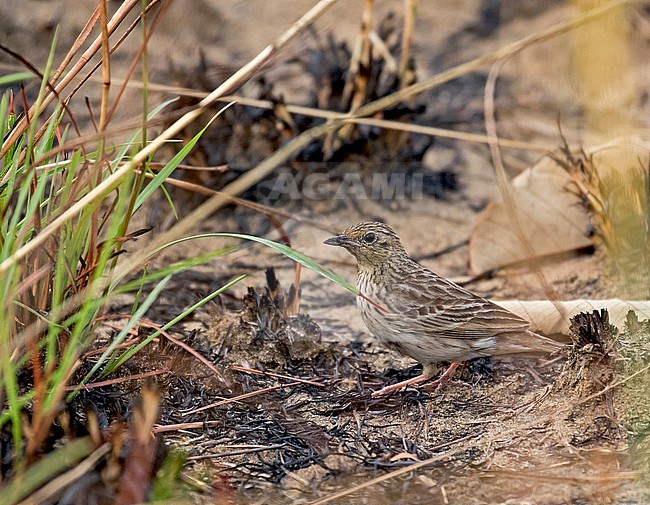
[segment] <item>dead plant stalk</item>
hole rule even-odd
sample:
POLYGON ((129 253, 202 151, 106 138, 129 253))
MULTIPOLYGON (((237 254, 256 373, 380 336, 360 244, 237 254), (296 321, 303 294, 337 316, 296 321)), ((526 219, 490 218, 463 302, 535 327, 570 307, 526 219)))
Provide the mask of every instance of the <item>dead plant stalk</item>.
MULTIPOLYGON (((143 162, 167 141, 202 115, 208 107, 214 103, 217 99, 241 85, 252 76, 255 71, 307 26, 338 0, 322 0, 286 31, 281 37, 261 51, 258 55, 245 65, 199 103, 198 107, 185 114, 140 151, 134 155, 133 159, 104 180, 96 187, 53 221, 29 242, 0 264, 0 275, 4 274, 11 266, 34 250, 43 245, 48 238, 65 223, 75 217, 88 205, 102 198, 110 191, 139 164, 143 162)), ((15 143, 16 139, 9 138, 5 145, 12 145, 8 142, 15 143)), ((114 26, 109 22, 109 34, 114 26)), ((48 95, 50 102, 54 95, 48 95)), ((129 2, 124 3, 121 9, 129 2)), ((20 131, 17 127, 14 132, 20 131)))
MULTIPOLYGON (((496 51, 480 57, 360 107, 353 115, 331 120, 304 132, 223 189, 224 195, 216 195, 192 212, 147 248, 135 254, 115 272, 117 279, 121 279, 135 269, 163 244, 181 236, 228 202, 231 196, 238 195, 269 174, 281 163, 287 160, 290 156, 313 140, 340 126, 344 120, 370 116, 422 92, 469 73, 487 64, 517 53, 529 46, 551 38, 589 22, 621 5, 626 4, 630 0, 614 0, 524 38, 496 51)), ((75 217, 87 205, 103 197, 117 185, 132 169, 166 141, 200 116, 207 107, 242 83, 283 46, 333 4, 337 0, 322 0, 272 44, 268 46, 252 60, 201 101, 198 107, 184 115, 135 156, 131 162, 117 170, 39 233, 34 239, 0 264, 0 275, 4 274, 10 267, 46 241, 48 237, 69 220, 75 217)), ((19 344, 36 335, 45 324, 39 320, 23 331, 19 344)), ((63 311, 72 309, 78 301, 78 296, 66 301, 63 311)))
MULTIPOLYGON (((58 94, 70 83, 97 52, 101 48, 103 38, 100 33, 90 46, 80 57, 77 62, 54 88, 58 94)), ((106 25, 108 34, 111 35, 128 14, 139 2, 139 0, 125 0, 119 7, 111 19, 106 25)), ((16 125, 3 144, 0 154, 0 158, 5 155, 8 149, 17 142, 19 138, 24 132, 27 125, 27 120, 24 116, 16 125)), ((75 52, 84 41, 99 17, 99 6, 98 8, 82 31, 79 37, 73 46, 75 52)), ((74 54, 71 49, 68 56, 53 75, 53 81, 61 74, 74 54)), ((41 106, 43 109, 53 101, 56 96, 54 92, 50 92, 45 96, 41 106)), ((30 116, 34 114, 33 106, 28 112, 30 116)))

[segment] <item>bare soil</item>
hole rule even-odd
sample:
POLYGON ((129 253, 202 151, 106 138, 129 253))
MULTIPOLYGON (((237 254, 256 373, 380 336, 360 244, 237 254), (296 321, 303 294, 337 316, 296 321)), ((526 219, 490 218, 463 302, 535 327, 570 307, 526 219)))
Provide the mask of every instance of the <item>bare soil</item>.
MULTIPOLYGON (((370 397, 371 391, 419 373, 414 363, 380 347, 362 326, 352 294, 309 271, 301 272, 299 314, 289 314, 286 293, 274 285, 268 290, 267 269, 272 268, 287 292, 294 279, 294 264, 260 246, 244 245, 236 252, 173 279, 148 317, 161 324, 240 273, 250 275, 222 298, 173 328, 173 334, 214 363, 226 375, 223 381, 185 351, 161 338, 133 360, 124 375, 164 369, 171 373, 155 378, 163 400, 160 426, 201 421, 201 427, 163 433, 168 447, 180 447, 190 458, 186 473, 225 492, 226 499, 241 503, 304 503, 428 458, 439 458, 424 468, 359 491, 333 503, 643 503, 643 494, 629 483, 639 478, 630 450, 629 419, 635 419, 637 433, 647 411, 630 407, 641 393, 632 389, 620 400, 619 389, 605 390, 617 378, 616 352, 610 348, 614 338, 605 325, 595 337, 548 361, 493 359, 466 363, 457 378, 469 386, 451 386, 439 392, 411 388, 377 400, 370 397), (258 391, 256 395, 230 403, 229 398, 258 391), (235 371, 234 366, 266 372, 235 371)), ((467 276, 467 241, 478 213, 498 194, 486 145, 439 139, 424 150, 416 168, 440 175, 436 189, 418 199, 267 202, 260 187, 244 196, 281 207, 320 226, 287 220, 283 225, 293 246, 353 281, 355 264, 345 252, 322 245, 324 238, 356 221, 383 219, 397 230, 411 255, 432 270, 451 278, 467 276)), ((289 26, 313 1, 274 2, 251 0, 220 3, 178 1, 173 6, 152 49, 152 80, 208 90, 289 26), (189 13, 192 25, 179 32, 178 21, 189 13), (201 68, 198 47, 204 54, 207 70, 201 68)), ((491 2, 467 0, 460 2, 420 2, 413 50, 420 80, 566 18, 571 10, 561 2, 503 2, 494 15, 491 2)), ((571 58, 562 52, 571 39, 566 35, 529 49, 503 67, 498 96, 499 135, 559 146, 558 114, 569 141, 582 140, 585 128, 567 74, 571 58)), ((234 113, 224 119, 233 129, 215 130, 199 148, 199 165, 229 163, 233 172, 221 178, 197 181, 218 189, 285 141, 274 129, 275 116, 234 113)), ((427 124, 475 132, 483 131, 482 103, 486 69, 427 93, 407 108, 427 107, 414 118, 427 124)), ((542 271, 549 285, 565 299, 615 297, 616 288, 605 274, 603 251, 547 264, 542 271)), ((319 46, 308 34, 278 56, 263 74, 274 95, 292 103, 311 100, 314 81, 301 65, 284 62, 319 46)), ((26 33, 28 11, 40 19, 35 25, 44 41, 56 22, 64 23, 62 47, 78 27, 82 9, 65 9, 71 2, 26 2, 31 5, 12 14, 12 32, 26 33)), ((489 298, 543 299, 547 293, 535 277, 521 273, 478 280, 467 287, 489 298)), ((197 226, 197 232, 229 231, 280 237, 267 218, 249 210, 231 206, 197 226)), ((78 396, 80 413, 90 404, 104 420, 128 416, 141 384, 137 381, 78 396)), ((353 41, 358 30, 361 2, 340 2, 313 30, 323 40, 331 30, 339 40, 353 41)), ((204 239, 177 246, 155 259, 158 265, 208 252, 224 245, 223 239, 204 239)), ((631 37, 640 75, 647 74, 648 20, 638 10, 631 37)), ((533 163, 540 153, 504 149, 505 162, 512 175, 533 163)), ((141 220, 162 227, 170 220, 170 209, 163 200, 141 220)), ((359 173, 390 164, 372 143, 369 160, 359 164, 359 173)), ((648 92, 634 103, 633 118, 647 128, 648 92)), ((381 2, 377 7, 377 21, 391 9, 401 14, 402 2, 381 2)), ((197 197, 178 192, 179 208, 182 213, 197 203, 197 197)), ((411 152, 420 148, 421 138, 406 142, 411 152)), ((110 308, 117 313, 129 307, 129 299, 110 308)), ((243 91, 259 96, 259 84, 243 91)), ((140 100, 136 93, 124 100, 140 100)))

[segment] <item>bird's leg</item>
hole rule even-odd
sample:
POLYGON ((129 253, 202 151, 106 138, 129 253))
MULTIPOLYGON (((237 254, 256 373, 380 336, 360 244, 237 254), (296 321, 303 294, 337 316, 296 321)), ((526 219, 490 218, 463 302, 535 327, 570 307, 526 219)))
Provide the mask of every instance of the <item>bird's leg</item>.
POLYGON ((379 390, 372 393, 372 398, 384 395, 388 393, 411 385, 420 383, 428 380, 434 376, 437 371, 437 367, 433 364, 431 364, 424 367, 423 371, 420 375, 410 379, 391 385, 385 387, 379 390))
MULTIPOLYGON (((426 387, 435 387, 435 392, 439 391, 445 387, 449 383, 455 381, 451 381, 451 377, 456 369, 460 366, 461 362, 453 362, 441 376, 441 377, 436 380, 426 387)), ((461 382, 460 384, 467 386, 467 384, 461 382)))

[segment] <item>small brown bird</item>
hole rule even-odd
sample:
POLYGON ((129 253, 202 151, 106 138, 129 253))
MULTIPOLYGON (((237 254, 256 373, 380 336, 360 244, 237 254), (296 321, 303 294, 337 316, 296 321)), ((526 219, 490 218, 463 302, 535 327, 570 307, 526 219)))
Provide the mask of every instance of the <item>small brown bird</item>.
POLYGON ((362 222, 349 227, 341 234, 327 239, 324 244, 343 247, 357 258, 358 268, 357 287, 364 296, 357 296, 357 303, 363 320, 370 331, 384 345, 423 364, 423 371, 420 376, 386 387, 374 393, 374 396, 430 379, 437 371, 435 363, 442 361, 452 362, 451 366, 435 383, 441 388, 461 362, 480 357, 526 353, 550 353, 561 348, 563 344, 529 331, 530 323, 511 312, 430 271, 409 258, 396 233, 387 225, 377 222, 362 222))

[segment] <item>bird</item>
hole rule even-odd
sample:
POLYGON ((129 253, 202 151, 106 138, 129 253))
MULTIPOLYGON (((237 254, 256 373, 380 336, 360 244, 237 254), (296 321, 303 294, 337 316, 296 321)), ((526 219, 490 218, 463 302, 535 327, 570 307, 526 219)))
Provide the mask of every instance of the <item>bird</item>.
POLYGON ((447 383, 455 370, 462 362, 481 357, 522 354, 550 354, 561 349, 563 344, 533 332, 528 321, 493 302, 488 300, 429 270, 410 258, 395 231, 389 226, 380 222, 362 222, 350 226, 341 233, 324 241, 326 245, 343 247, 357 259, 357 304, 363 321, 371 333, 385 346, 417 361, 424 367, 421 375, 386 387, 373 393, 374 397, 431 379, 437 372, 436 363, 446 361, 452 364, 433 385, 439 389, 447 383))

